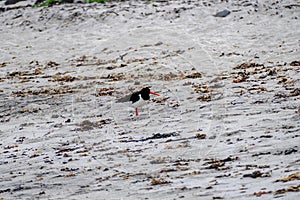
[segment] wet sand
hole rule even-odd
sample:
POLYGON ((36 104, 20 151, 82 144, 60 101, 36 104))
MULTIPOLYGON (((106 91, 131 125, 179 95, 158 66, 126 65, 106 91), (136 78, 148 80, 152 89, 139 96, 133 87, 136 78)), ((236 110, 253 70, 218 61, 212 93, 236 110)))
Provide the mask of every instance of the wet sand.
MULTIPOLYGON (((234 1, 234 3, 201 1, 142 2, 138 1, 113 2, 104 4, 67 4, 50 7, 11 9, 0 13, 0 29, 1 35, 0 52, 0 138, 1 158, 0 199, 229 199, 255 199, 260 197, 266 199, 297 199, 300 189, 300 161, 299 157, 300 131, 300 81, 299 37, 300 33, 299 8, 297 1, 263 1, 257 3, 250 1, 234 1), (140 116, 136 118, 133 110, 125 104, 116 103, 117 98, 147 86, 162 96, 152 98, 151 102, 140 110, 140 116), (226 9, 231 13, 225 17, 217 17, 216 13, 226 9)), ((15 5, 1 6, 5 8, 28 4, 26 0, 15 5)))

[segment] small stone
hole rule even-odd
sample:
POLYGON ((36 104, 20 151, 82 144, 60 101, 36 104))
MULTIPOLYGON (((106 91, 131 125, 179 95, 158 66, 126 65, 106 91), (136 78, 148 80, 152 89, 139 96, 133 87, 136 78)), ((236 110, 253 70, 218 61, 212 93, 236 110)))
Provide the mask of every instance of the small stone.
POLYGON ((217 17, 224 17, 228 16, 231 12, 229 10, 225 9, 225 10, 218 12, 214 15, 212 16, 217 17))

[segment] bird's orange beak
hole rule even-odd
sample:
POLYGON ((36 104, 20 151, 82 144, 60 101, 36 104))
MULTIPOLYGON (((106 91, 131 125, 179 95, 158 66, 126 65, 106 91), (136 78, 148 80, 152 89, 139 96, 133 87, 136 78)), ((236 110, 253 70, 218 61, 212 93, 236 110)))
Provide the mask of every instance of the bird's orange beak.
POLYGON ((154 92, 149 91, 151 92, 149 93, 156 96, 160 96, 160 95, 154 92))

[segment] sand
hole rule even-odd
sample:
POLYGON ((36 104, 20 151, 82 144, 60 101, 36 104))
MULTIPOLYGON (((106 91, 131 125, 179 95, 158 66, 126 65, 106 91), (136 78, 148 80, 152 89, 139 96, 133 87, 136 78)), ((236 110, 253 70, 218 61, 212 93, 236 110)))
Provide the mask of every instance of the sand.
POLYGON ((300 159, 299 155, 300 133, 300 65, 299 61, 300 9, 298 1, 252 1, 129 1, 100 4, 67 4, 33 9, 31 1, 22 1, 15 5, 6 6, 1 1, 0 26, 1 37, 0 50, 0 121, 1 154, 0 165, 0 199, 257 199, 297 199, 300 189, 300 159), (148 105, 140 109, 140 117, 134 117, 134 110, 126 104, 116 103, 116 99, 147 86, 162 96, 152 98, 148 105), (223 9, 231 12, 225 17, 216 17, 223 9))

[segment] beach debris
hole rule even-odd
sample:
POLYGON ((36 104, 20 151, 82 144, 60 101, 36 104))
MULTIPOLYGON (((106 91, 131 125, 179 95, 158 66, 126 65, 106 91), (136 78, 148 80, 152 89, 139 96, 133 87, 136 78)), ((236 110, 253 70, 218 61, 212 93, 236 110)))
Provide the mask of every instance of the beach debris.
POLYGON ((160 170, 159 173, 166 173, 171 172, 182 171, 186 171, 190 169, 187 167, 177 167, 175 168, 169 168, 160 170))
MULTIPOLYGON (((287 155, 298 152, 298 147, 296 146, 294 147, 292 147, 287 149, 283 151, 278 151, 272 154, 275 155, 287 155)), ((289 128, 293 128, 295 127, 291 127, 289 128)))
POLYGON ((78 131, 86 131, 93 130, 95 128, 101 128, 104 126, 102 125, 108 124, 112 122, 112 119, 108 118, 106 119, 102 119, 98 121, 94 122, 93 122, 89 120, 85 120, 76 125, 80 127, 80 128, 75 129, 78 131))
POLYGON ((229 173, 227 174, 223 174, 215 176, 215 178, 220 178, 233 176, 229 173))
POLYGON ((12 5, 17 3, 21 1, 27 1, 25 0, 6 0, 4 4, 5 5, 12 5))
POLYGON ((10 149, 17 148, 19 146, 16 144, 14 145, 8 145, 3 147, 3 149, 10 149))
POLYGON ((213 196, 212 198, 213 200, 224 199, 224 197, 218 196, 213 196))
POLYGON ((226 54, 223 52, 219 55, 219 57, 226 56, 241 56, 242 55, 243 57, 243 54, 236 52, 230 52, 226 54))
POLYGON ((185 82, 184 81, 183 86, 189 86, 195 84, 193 82, 189 81, 185 82))
POLYGON ((284 98, 288 97, 288 95, 282 92, 277 92, 279 93, 275 93, 274 97, 280 98, 284 98))
POLYGON ((172 100, 174 101, 169 101, 168 104, 169 107, 176 108, 180 106, 179 102, 177 101, 172 100))
MULTIPOLYGON (((61 155, 59 154, 72 151, 74 151, 80 148, 81 147, 62 147, 60 148, 56 148, 57 151, 56 152, 57 155, 61 155)), ((68 156, 63 156, 66 157, 70 157, 68 156)))
POLYGON ((263 155, 269 155, 272 153, 270 152, 258 152, 260 153, 253 154, 252 157, 255 157, 263 155))
POLYGON ((299 105, 297 111, 295 111, 296 114, 300 114, 300 107, 299 105))
POLYGON ((244 82, 249 78, 248 73, 245 71, 241 72, 238 73, 236 78, 232 80, 233 83, 237 83, 244 82))
POLYGON ((179 144, 175 146, 167 145, 166 144, 165 149, 173 149, 182 148, 186 148, 191 146, 189 142, 188 141, 184 141, 179 144))
POLYGON ((300 190, 300 185, 296 185, 298 186, 289 186, 289 187, 277 190, 276 190, 274 194, 277 195, 277 194, 281 194, 289 192, 299 192, 300 190))
POLYGON ((225 9, 225 10, 217 12, 215 15, 212 16, 216 17, 224 17, 228 16, 231 12, 229 10, 225 9))
POLYGON ((292 148, 287 149, 284 151, 284 155, 287 155, 298 152, 298 147, 294 147, 292 148))
POLYGON ((202 78, 202 74, 198 72, 196 72, 185 76, 185 78, 195 79, 198 78, 202 78))
POLYGON ((270 135, 261 135, 260 138, 272 138, 274 136, 270 135))
POLYGON ((206 169, 210 169, 223 170, 228 168, 222 168, 224 167, 226 162, 230 162, 235 161, 239 159, 238 157, 232 157, 230 156, 224 159, 206 159, 207 161, 202 165, 208 165, 210 166, 206 167, 206 169))
POLYGON ((297 88, 293 90, 289 93, 289 97, 299 96, 300 94, 300 88, 297 88))
MULTIPOLYGON (((2 193, 6 193, 7 191, 7 193, 12 191, 10 190, 12 189, 8 188, 6 189, 0 189, 0 195, 2 193)), ((3 198, 2 200, 4 200, 3 198)))
POLYGON ((294 61, 290 63, 290 66, 300 66, 300 61, 294 61))
POLYGON ((224 169, 221 167, 225 166, 225 162, 217 162, 212 164, 209 166, 205 168, 208 169, 212 169, 219 170, 224 169))
POLYGON ((285 5, 284 7, 290 9, 292 9, 294 7, 300 7, 300 3, 296 4, 285 5))
POLYGON ((152 99, 153 102, 163 104, 166 100, 170 98, 169 96, 165 96, 161 98, 158 98, 152 99))
POLYGON ((171 162, 170 158, 168 157, 159 157, 154 160, 150 161, 150 164, 159 164, 171 162))
POLYGON ((161 139, 170 137, 174 137, 179 135, 178 133, 174 132, 171 133, 157 133, 150 137, 145 138, 144 140, 161 139))
POLYGON ((1 68, 8 66, 6 65, 10 63, 7 62, 4 62, 0 63, 0 68, 1 68))
POLYGON ((204 134, 198 133, 198 135, 197 133, 195 137, 198 139, 205 139, 206 138, 206 134, 204 134))
POLYGON ((244 69, 253 68, 260 67, 264 67, 264 65, 262 64, 255 63, 249 62, 245 62, 247 63, 243 63, 233 68, 234 70, 239 69, 244 69))
POLYGON ((100 78, 104 79, 108 79, 110 81, 118 81, 130 78, 123 73, 117 73, 115 74, 110 74, 106 76, 103 76, 100 78))
POLYGON ((156 178, 152 177, 151 180, 151 185, 162 185, 171 183, 172 182, 168 181, 163 178, 156 178))
POLYGON ((109 87, 107 88, 102 88, 98 89, 98 92, 94 95, 97 96, 112 96, 115 91, 113 87, 109 87))
POLYGON ((12 94, 18 97, 23 97, 27 95, 56 95, 63 94, 72 93, 74 92, 72 88, 68 86, 62 86, 64 87, 54 88, 46 88, 38 90, 28 90, 24 89, 17 91, 13 91, 12 94))
POLYGON ((210 94, 204 94, 206 95, 202 95, 196 99, 201 101, 205 102, 208 102, 212 100, 212 99, 210 94))
POLYGON ((50 81, 56 82, 54 81, 68 82, 72 82, 76 80, 79 80, 79 78, 72 76, 68 75, 64 76, 59 75, 55 75, 51 77, 54 79, 50 81))
POLYGON ((177 132, 172 132, 170 133, 156 133, 149 137, 136 140, 136 139, 125 140, 121 140, 121 142, 142 142, 150 140, 161 139, 172 137, 179 136, 179 133, 177 132))
POLYGON ((39 68, 35 69, 33 72, 27 71, 19 71, 7 72, 7 77, 10 78, 19 77, 19 78, 23 76, 33 76, 37 75, 42 74, 42 70, 39 68))
POLYGON ((16 142, 21 143, 23 143, 26 138, 27 137, 22 136, 20 137, 16 140, 16 142))
POLYGON ((64 177, 68 178, 66 177, 70 177, 77 176, 73 173, 69 173, 64 176, 64 177))
POLYGON ((272 175, 269 173, 263 173, 260 171, 255 171, 252 173, 248 174, 244 174, 243 177, 257 178, 260 177, 269 177, 272 175))
MULTIPOLYGON (((260 165, 248 164, 244 166, 245 168, 243 169, 248 170, 250 170, 254 168, 262 169, 266 168, 270 168, 270 166, 268 165, 260 165)), ((242 164, 241 167, 243 167, 242 164)))
POLYGON ((157 79, 167 81, 176 80, 181 78, 181 75, 176 74, 171 72, 164 74, 159 74, 157 78, 157 79))
POLYGON ((266 75, 267 76, 273 76, 277 75, 277 71, 275 67, 274 69, 268 69, 266 75))
MULTIPOLYGON (((53 68, 58 66, 61 64, 57 64, 59 63, 53 61, 49 61, 48 64, 47 62, 45 67, 46 69, 49 68, 53 68)), ((39 66, 39 62, 37 61, 35 61, 37 66, 38 64, 39 66)), ((34 62, 33 60, 32 62, 34 62)))
POLYGON ((276 180, 275 182, 286 182, 296 180, 300 180, 300 173, 296 173, 298 174, 292 174, 287 177, 276 180))
POLYGON ((192 85, 192 87, 193 87, 195 92, 198 93, 210 93, 212 90, 210 87, 204 84, 201 84, 197 85, 192 85))
POLYGON ((273 192, 271 191, 260 191, 258 192, 254 192, 253 195, 257 197, 259 197, 266 194, 270 194, 273 192))

